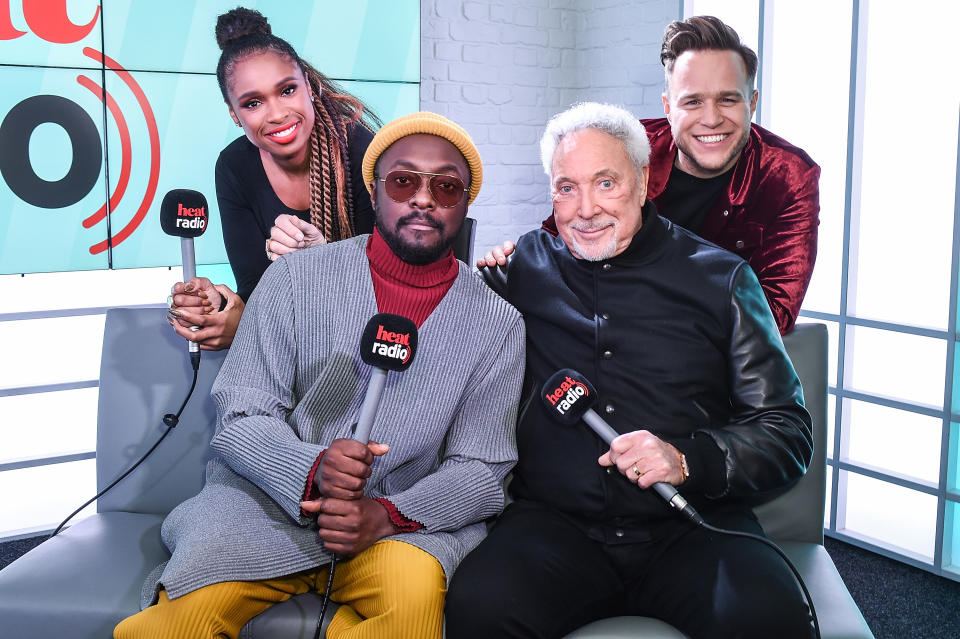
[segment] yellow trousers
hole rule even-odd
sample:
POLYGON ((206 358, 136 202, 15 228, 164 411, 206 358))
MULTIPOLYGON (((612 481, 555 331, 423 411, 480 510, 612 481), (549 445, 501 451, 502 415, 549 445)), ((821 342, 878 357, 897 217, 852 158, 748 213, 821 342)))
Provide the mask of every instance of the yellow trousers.
MULTIPOLYGON (((332 589, 331 599, 342 604, 329 625, 326 636, 330 639, 440 639, 446 584, 443 568, 434 557, 414 546, 394 540, 381 540, 351 559, 337 562, 332 589)), ((122 621, 114 631, 114 639, 132 639, 235 638, 248 621, 273 605, 312 589, 324 593, 329 574, 328 567, 314 572, 302 572, 275 579, 256 582, 227 582, 212 584, 172 600, 161 590, 158 603, 122 621)))

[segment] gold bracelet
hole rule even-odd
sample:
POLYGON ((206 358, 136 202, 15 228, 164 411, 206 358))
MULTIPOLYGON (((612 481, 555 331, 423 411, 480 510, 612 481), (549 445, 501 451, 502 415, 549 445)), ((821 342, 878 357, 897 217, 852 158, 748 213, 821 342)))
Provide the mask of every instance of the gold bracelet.
POLYGON ((684 454, 680 451, 680 460, 681 470, 683 478, 681 483, 685 482, 689 478, 690 474, 689 468, 684 454))

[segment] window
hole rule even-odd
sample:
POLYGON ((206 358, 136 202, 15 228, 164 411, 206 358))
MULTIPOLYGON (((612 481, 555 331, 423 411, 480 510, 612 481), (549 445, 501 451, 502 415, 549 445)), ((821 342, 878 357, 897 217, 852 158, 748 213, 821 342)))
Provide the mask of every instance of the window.
POLYGON ((806 150, 822 168, 818 261, 800 318, 827 323, 830 339, 830 437, 826 530, 827 534, 960 581, 960 416, 960 373, 957 369, 958 170, 960 79, 935 62, 956 57, 949 39, 927 38, 919 55, 908 34, 924 33, 931 23, 954 24, 960 17, 960 6, 927 0, 912 3, 910 12, 892 3, 827 0, 752 3, 756 13, 748 16, 742 3, 698 0, 685 3, 685 14, 713 13, 739 30, 747 43, 759 33, 761 103, 759 124, 806 150))

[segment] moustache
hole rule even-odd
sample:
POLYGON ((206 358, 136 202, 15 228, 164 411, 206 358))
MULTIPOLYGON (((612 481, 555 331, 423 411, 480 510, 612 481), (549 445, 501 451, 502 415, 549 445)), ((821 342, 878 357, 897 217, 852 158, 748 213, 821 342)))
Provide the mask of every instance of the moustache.
POLYGON ((436 219, 428 214, 415 212, 400 218, 397 222, 396 227, 398 231, 401 226, 413 223, 426 224, 442 231, 446 227, 441 221, 436 219))
POLYGON ((605 228, 615 226, 615 223, 611 221, 592 223, 588 222, 575 222, 569 225, 574 230, 585 232, 589 232, 601 230, 605 228))

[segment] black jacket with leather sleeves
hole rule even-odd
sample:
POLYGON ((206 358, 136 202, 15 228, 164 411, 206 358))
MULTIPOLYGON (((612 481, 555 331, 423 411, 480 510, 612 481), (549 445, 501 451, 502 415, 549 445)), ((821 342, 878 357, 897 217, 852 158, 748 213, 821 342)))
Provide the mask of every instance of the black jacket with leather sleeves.
MULTIPOLYGON (((506 281, 496 282, 497 270, 486 269, 485 278, 524 314, 527 330, 527 392, 534 393, 558 369, 571 367, 586 376, 598 389, 597 411, 620 434, 645 428, 684 452, 692 475, 679 490, 705 516, 712 508, 756 501, 793 484, 803 475, 812 455, 811 419, 803 406, 802 390, 756 277, 744 260, 659 217, 650 202, 644 208, 644 224, 626 251, 608 260, 593 262, 575 259, 562 240, 539 229, 522 236, 507 268, 506 281)), ((609 472, 596 461, 608 448, 584 423, 570 428, 555 423, 538 400, 529 403, 518 424, 519 460, 510 489, 514 498, 539 500, 578 518, 617 526, 617 537, 632 524, 642 527, 673 515, 652 491, 640 491, 617 472, 609 472)))

